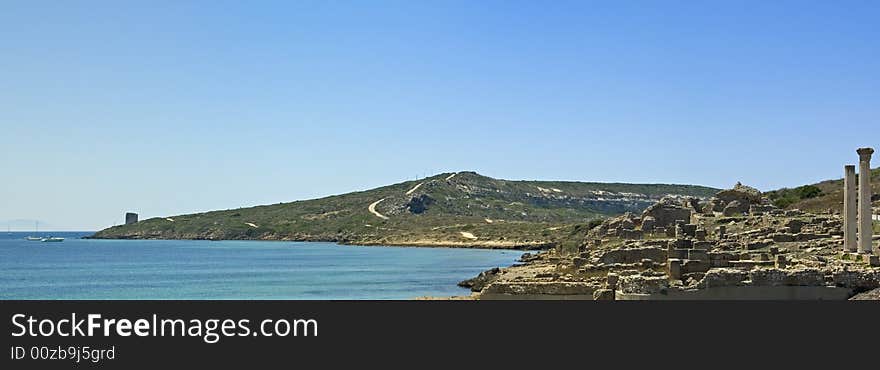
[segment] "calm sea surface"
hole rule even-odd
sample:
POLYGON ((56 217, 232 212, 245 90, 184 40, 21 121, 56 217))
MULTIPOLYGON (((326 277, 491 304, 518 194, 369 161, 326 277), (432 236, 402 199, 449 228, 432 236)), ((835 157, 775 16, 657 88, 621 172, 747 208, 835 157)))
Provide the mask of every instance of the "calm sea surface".
POLYGON ((512 265, 523 252, 517 251, 437 248, 367 247, 343 246, 332 243, 242 241, 93 240, 79 238, 90 233, 51 233, 68 239, 60 243, 48 243, 23 240, 33 233, 15 233, 8 235, 4 232, 0 237, 0 299, 408 299, 426 295, 441 296, 469 294, 468 290, 457 287, 456 283, 489 268, 512 265))

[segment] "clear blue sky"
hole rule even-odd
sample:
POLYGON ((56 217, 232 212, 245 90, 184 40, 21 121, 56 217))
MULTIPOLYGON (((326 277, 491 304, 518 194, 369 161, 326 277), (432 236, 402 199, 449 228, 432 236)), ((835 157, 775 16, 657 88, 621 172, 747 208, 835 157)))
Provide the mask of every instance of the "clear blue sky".
POLYGON ((249 2, 125 1, 53 2, 4 2, 0 17, 0 220, 39 219, 57 229, 99 229, 122 221, 123 211, 138 211, 142 218, 304 199, 370 188, 443 171, 472 170, 499 178, 704 184, 721 188, 740 181, 765 190, 842 176, 843 164, 856 162, 856 146, 880 146, 880 3, 873 1, 704 1, 429 1, 249 2))

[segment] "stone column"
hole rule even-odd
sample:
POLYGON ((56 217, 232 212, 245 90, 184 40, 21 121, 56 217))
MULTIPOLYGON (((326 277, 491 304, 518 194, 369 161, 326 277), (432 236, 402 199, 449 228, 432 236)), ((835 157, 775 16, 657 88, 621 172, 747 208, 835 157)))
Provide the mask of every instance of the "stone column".
POLYGON ((871 195, 870 174, 870 158, 874 151, 872 148, 859 148, 857 152, 860 158, 858 204, 859 208, 858 217, 859 221, 858 230, 858 239, 859 251, 863 253, 872 253, 872 235, 873 231, 872 222, 871 195))
POLYGON ((843 206, 844 232, 844 252, 858 252, 857 239, 857 217, 856 194, 856 174, 854 165, 845 165, 844 188, 844 202, 843 206))

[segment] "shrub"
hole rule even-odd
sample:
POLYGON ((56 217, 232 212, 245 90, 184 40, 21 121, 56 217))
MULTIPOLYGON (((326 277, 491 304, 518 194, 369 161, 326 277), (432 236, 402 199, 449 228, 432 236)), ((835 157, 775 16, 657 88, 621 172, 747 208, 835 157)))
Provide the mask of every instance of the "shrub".
POLYGON ((768 197, 777 207, 784 208, 805 199, 815 198, 823 194, 822 193, 821 189, 812 185, 806 185, 791 189, 785 188, 767 193, 768 197))
POLYGON ((800 199, 805 199, 814 198, 822 195, 821 189, 815 186, 811 185, 805 185, 794 189, 800 199))

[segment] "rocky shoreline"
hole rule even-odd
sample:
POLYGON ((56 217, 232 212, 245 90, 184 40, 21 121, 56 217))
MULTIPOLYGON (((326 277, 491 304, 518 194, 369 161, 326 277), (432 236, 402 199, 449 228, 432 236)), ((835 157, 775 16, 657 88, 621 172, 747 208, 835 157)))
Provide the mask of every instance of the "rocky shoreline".
POLYGON ((82 238, 87 239, 128 240, 201 240, 216 241, 233 240, 266 241, 309 242, 324 242, 337 243, 341 245, 364 246, 422 247, 429 248, 458 248, 481 249, 497 249, 531 251, 551 248, 556 244, 549 242, 527 242, 487 240, 483 241, 464 241, 430 240, 424 239, 413 241, 390 242, 386 241, 358 241, 328 237, 302 237, 298 238, 282 237, 268 237, 252 238, 248 237, 228 238, 215 238, 198 236, 177 238, 168 238, 150 235, 126 235, 110 237, 97 237, 93 235, 82 238))

